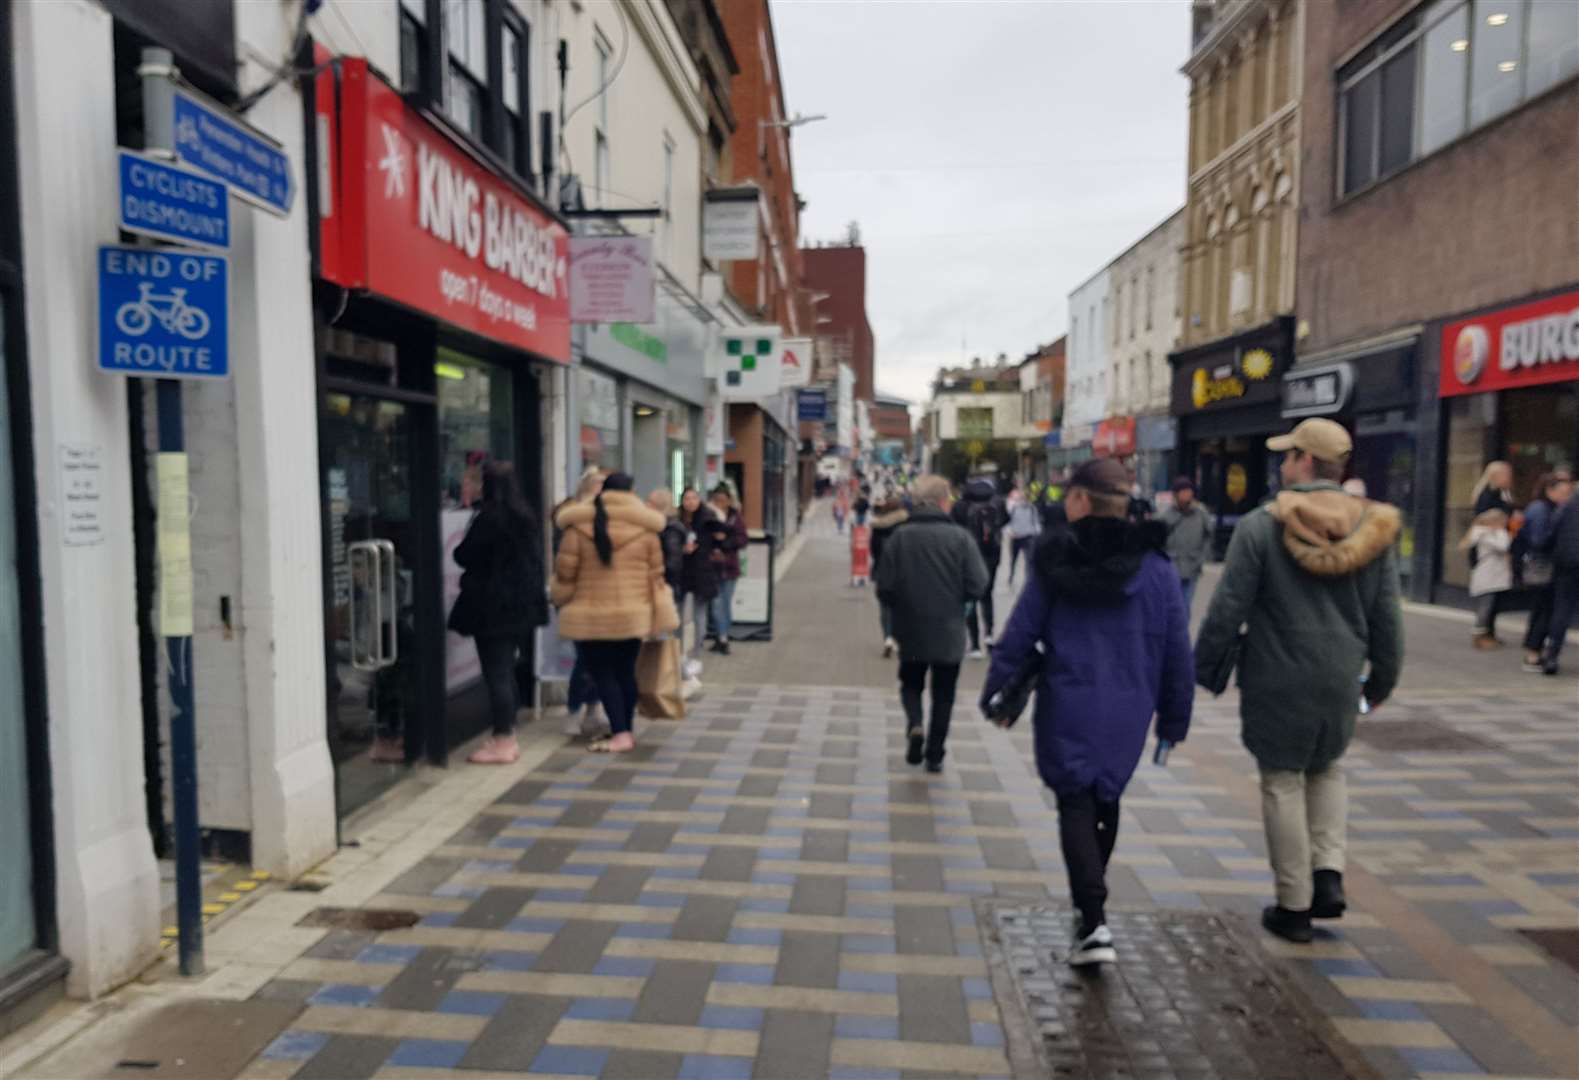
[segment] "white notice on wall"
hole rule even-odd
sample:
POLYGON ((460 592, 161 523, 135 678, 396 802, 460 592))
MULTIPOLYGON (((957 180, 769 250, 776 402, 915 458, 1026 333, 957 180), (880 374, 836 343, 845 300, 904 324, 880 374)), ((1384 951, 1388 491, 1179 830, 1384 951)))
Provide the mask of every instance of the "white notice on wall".
POLYGON ((59 447, 62 541, 67 546, 88 546, 103 541, 102 499, 101 494, 102 447, 95 445, 63 445, 59 447))
POLYGON ((160 571, 159 582, 159 632, 166 637, 190 637, 193 632, 193 578, 190 542, 190 511, 188 461, 186 453, 160 452, 157 456, 157 547, 160 571))

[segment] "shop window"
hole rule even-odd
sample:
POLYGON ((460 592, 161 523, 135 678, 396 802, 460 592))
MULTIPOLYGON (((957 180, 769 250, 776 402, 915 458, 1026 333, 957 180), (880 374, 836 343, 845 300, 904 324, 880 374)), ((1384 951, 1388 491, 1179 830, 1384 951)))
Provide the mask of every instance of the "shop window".
POLYGON ((610 472, 624 469, 624 459, 618 385, 615 380, 585 367, 577 369, 577 390, 580 421, 580 438, 583 466, 597 466, 610 472))
POLYGON ((1465 126, 1469 32, 1469 5, 1463 4, 1424 32, 1421 47, 1421 94, 1417 152, 1421 156, 1429 154, 1461 134, 1465 126))
POLYGON ((440 441, 441 505, 444 509, 470 509, 481 498, 481 470, 488 461, 513 461, 516 455, 513 408, 513 381, 507 369, 472 359, 450 349, 439 348, 435 369, 439 410, 440 441))
POLYGON ((1470 570, 1466 556, 1457 546, 1469 527, 1473 516, 1474 488, 1491 456, 1496 408, 1494 394, 1477 394, 1452 397, 1449 404, 1447 448, 1444 476, 1444 507, 1441 549, 1442 581, 1453 586, 1467 587, 1470 570))
POLYGON ((1579 73, 1579 5, 1565 0, 1535 0, 1529 8, 1527 37, 1528 51, 1525 90, 1527 96, 1534 96, 1579 73))

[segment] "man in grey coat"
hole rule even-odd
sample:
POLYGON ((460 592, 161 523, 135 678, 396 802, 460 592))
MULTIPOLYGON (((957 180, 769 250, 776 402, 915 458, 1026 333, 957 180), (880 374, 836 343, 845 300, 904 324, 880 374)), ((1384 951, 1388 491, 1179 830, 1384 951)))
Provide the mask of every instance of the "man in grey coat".
POLYGON ((960 667, 965 651, 967 603, 980 599, 989 585, 989 573, 974 538, 950 518, 951 493, 947 479, 932 474, 917 480, 912 489, 913 506, 907 521, 896 528, 886 543, 877 570, 878 599, 892 608, 892 631, 899 644, 901 697, 906 715, 907 761, 914 766, 925 760, 928 772, 940 773, 960 667), (923 729, 923 692, 929 669, 932 681, 931 726, 923 729))
POLYGON ((1173 483, 1174 504, 1158 518, 1168 530, 1166 551, 1179 576, 1184 595, 1186 612, 1190 610, 1196 586, 1210 550, 1215 527, 1214 517, 1196 498, 1195 484, 1189 477, 1181 476, 1173 483))
POLYGON ((1347 430, 1329 419, 1302 421, 1291 434, 1267 440, 1268 449, 1286 452, 1280 469, 1284 486, 1274 501, 1245 516, 1234 531, 1222 577, 1200 631, 1195 653, 1198 682, 1217 692, 1243 625, 1248 624, 1237 663, 1243 742, 1259 766, 1264 824, 1278 903, 1263 910, 1263 925, 1276 935, 1301 944, 1313 940, 1311 918, 1340 918, 1346 907, 1342 884, 1346 845, 1347 793, 1340 761, 1352 736, 1361 695, 1373 709, 1386 700, 1396 685, 1402 663, 1403 637, 1395 545, 1402 519, 1395 507, 1353 496, 1338 486, 1353 446, 1347 430))

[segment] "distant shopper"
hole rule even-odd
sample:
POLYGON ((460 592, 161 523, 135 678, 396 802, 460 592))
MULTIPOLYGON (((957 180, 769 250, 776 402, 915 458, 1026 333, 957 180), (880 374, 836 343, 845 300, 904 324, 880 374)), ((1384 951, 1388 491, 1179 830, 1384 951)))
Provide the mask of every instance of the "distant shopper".
POLYGON ((1032 570, 994 654, 981 698, 984 703, 1011 681, 1041 640, 1047 658, 1034 709, 1034 735, 1038 772, 1056 795, 1060 836, 1073 902, 1080 914, 1077 944, 1068 961, 1077 967, 1116 959, 1113 937, 1105 924, 1105 871, 1116 842, 1122 794, 1140 759, 1154 714, 1159 739, 1182 743, 1190 725, 1194 690, 1187 610, 1174 570, 1163 552, 1168 533, 1162 523, 1128 521, 1127 469, 1115 461, 1100 458, 1083 464, 1071 479, 1065 501, 1071 528, 1037 544, 1032 570))
POLYGON ((1472 491, 1474 517, 1490 509, 1500 510, 1511 517, 1515 510, 1512 491, 1514 472, 1510 463, 1498 460, 1487 465, 1472 491))
MULTIPOLYGON (((597 738, 609 734, 608 720, 602 715, 595 688, 587 674, 579 644, 574 643, 575 661, 567 683, 566 719, 563 734, 573 737, 597 738)), ((555 506, 550 519, 553 526, 553 554, 557 556, 563 537, 563 529, 557 524, 560 513, 567 508, 578 503, 589 503, 602 488, 606 475, 598 466, 589 466, 582 474, 575 494, 555 506)))
POLYGON ((450 630, 473 637, 488 694, 492 724, 490 737, 467 759, 473 763, 508 764, 518 760, 519 750, 515 729, 520 699, 515 667, 522 653, 531 654, 535 629, 549 621, 544 587, 543 540, 536 519, 519 493, 512 463, 494 461, 483 468, 479 507, 461 544, 454 550, 453 559, 462 569, 459 595, 449 617, 450 630))
POLYGON ((966 624, 971 638, 971 657, 979 660, 983 655, 983 645, 992 648, 995 624, 993 592, 1002 554, 1004 530, 1008 520, 1006 507, 992 475, 984 474, 967 481, 961 499, 953 504, 951 512, 954 521, 965 528, 976 544, 988 574, 988 582, 980 597, 974 599, 966 624))
POLYGON ((737 583, 741 575, 741 553, 750 541, 743 517, 729 487, 720 483, 712 491, 710 501, 713 519, 707 524, 714 542, 708 557, 717 573, 718 591, 712 602, 710 624, 714 634, 713 652, 729 656, 732 627, 732 605, 737 583))
POLYGON ((1558 515, 1573 494, 1574 486, 1572 477, 1565 469, 1543 474, 1536 483, 1531 501, 1525 508, 1524 522, 1512 545, 1515 575, 1530 592, 1533 600, 1524 641, 1524 671, 1534 673, 1542 672, 1542 660, 1556 596, 1554 548, 1558 515))
POLYGON ((1174 505, 1163 512, 1158 519, 1167 531, 1166 551, 1179 577, 1187 611, 1191 608, 1196 587, 1210 552, 1215 529, 1215 518, 1196 498, 1196 486, 1189 477, 1181 476, 1172 483, 1174 505))
MULTIPOLYGON (((900 497, 891 492, 882 497, 875 507, 876 512, 872 520, 871 545, 871 573, 874 581, 888 541, 898 527, 909 519, 909 513, 900 497)), ((883 657, 891 658, 898 646, 893 633, 893 607, 879 595, 880 624, 883 637, 883 657)))
POLYGON ((833 513, 838 531, 842 534, 845 527, 845 523, 850 511, 850 501, 847 487, 844 483, 840 483, 836 494, 833 509, 833 513))
POLYGON ((657 488, 648 495, 647 506, 665 516, 665 525, 660 534, 660 541, 664 555, 665 579, 674 594, 675 602, 679 607, 680 581, 683 565, 685 542, 685 528, 676 519, 673 494, 669 488, 657 488))
POLYGON ((693 638, 686 666, 685 676, 692 679, 700 674, 700 657, 706 641, 706 630, 711 606, 720 592, 719 568, 713 560, 713 553, 719 540, 716 515, 704 502, 700 492, 693 486, 683 491, 678 520, 684 531, 684 540, 680 594, 682 619, 689 607, 689 621, 693 628, 693 638))
POLYGON ((665 524, 663 516, 632 495, 633 480, 628 474, 614 473, 590 504, 576 504, 561 511, 557 523, 565 533, 556 561, 551 598, 560 609, 560 634, 580 643, 583 659, 611 725, 612 737, 591 743, 592 751, 624 754, 634 749, 633 719, 637 700, 636 662, 642 639, 678 629, 679 621, 666 579, 660 535, 665 524))
POLYGON ((1491 506, 1476 515, 1459 545, 1460 550, 1469 552, 1471 567, 1468 591, 1474 602, 1474 646, 1482 651, 1500 648, 1502 644, 1494 633, 1502 595, 1511 590, 1513 583, 1510 523, 1509 514, 1497 506, 1491 506))
POLYGON ((1039 491, 1029 496, 1021 489, 1017 488, 1010 492, 1007 502, 1008 523, 1007 530, 1010 542, 1011 560, 1008 582, 1013 585, 1017 566, 1022 556, 1026 557, 1026 561, 1029 566, 1029 554, 1042 526, 1040 507, 1036 504, 1035 496, 1039 491))
POLYGON ((1342 884, 1346 848, 1347 794, 1340 762, 1352 736, 1361 695, 1375 708, 1392 694, 1402 664, 1403 640, 1395 543, 1402 525, 1396 508, 1348 495, 1339 486, 1353 446, 1344 427, 1327 419, 1307 419, 1289 434, 1267 440, 1267 449, 1284 453, 1277 499, 1243 517, 1234 531, 1221 578, 1195 645, 1197 680, 1218 693, 1237 657, 1243 742, 1259 765, 1263 815, 1278 901, 1263 911, 1262 924, 1274 934, 1299 944, 1313 940, 1312 919, 1340 918, 1346 907, 1342 884))
POLYGON ((965 610, 967 602, 984 594, 990 579, 977 540, 960 530, 949 514, 950 492, 948 480, 935 475, 923 477, 913 485, 910 518, 887 539, 876 571, 878 598, 892 607, 891 626, 899 647, 901 698, 906 717, 907 762, 915 766, 925 760, 928 772, 941 772, 959 671, 965 648, 965 610), (931 723, 923 726, 923 696, 929 672, 931 677, 931 723))
POLYGON ((862 485, 852 506, 854 517, 854 523, 859 526, 867 525, 867 520, 872 507, 871 497, 871 489, 869 485, 862 485))
POLYGON ((1554 676, 1558 674, 1558 662, 1569 628, 1579 614, 1579 498, 1570 497, 1558 513, 1553 532, 1552 555, 1554 566, 1554 603, 1541 666, 1545 675, 1554 676))

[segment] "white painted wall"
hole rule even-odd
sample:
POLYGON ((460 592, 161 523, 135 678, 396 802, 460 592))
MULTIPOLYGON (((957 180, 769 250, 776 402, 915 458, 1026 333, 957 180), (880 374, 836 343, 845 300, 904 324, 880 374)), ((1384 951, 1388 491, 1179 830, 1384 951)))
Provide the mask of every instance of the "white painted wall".
POLYGON ((959 438, 958 409, 991 408, 993 412, 992 438, 997 439, 1010 439, 1022 437, 1025 429, 1021 422, 1022 400, 1018 393, 944 394, 934 399, 928 410, 936 417, 933 430, 937 439, 950 440, 959 438))
POLYGON ((1167 355, 1179 346, 1182 330, 1179 294, 1179 257, 1186 238, 1184 210, 1179 210, 1118 257, 1110 267, 1112 324, 1110 378, 1113 391, 1107 413, 1117 416, 1165 413, 1169 405, 1170 373, 1167 355))
POLYGON ((1098 423, 1108 415, 1109 380, 1108 347, 1111 334, 1109 319, 1109 271, 1105 268, 1069 294, 1069 326, 1065 394, 1064 427, 1098 423))

